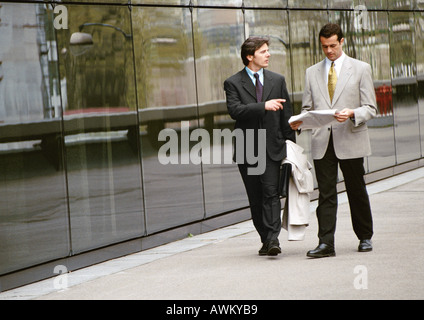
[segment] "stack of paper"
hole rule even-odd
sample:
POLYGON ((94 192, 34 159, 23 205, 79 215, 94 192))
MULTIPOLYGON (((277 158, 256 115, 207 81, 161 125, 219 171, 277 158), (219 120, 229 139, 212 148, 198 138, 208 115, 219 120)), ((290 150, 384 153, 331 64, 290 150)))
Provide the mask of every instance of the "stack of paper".
POLYGON ((293 116, 289 119, 289 123, 297 121, 303 121, 299 128, 300 129, 313 129, 322 127, 332 123, 333 122, 337 122, 335 115, 338 112, 335 108, 330 110, 314 110, 305 112, 295 116, 293 116))

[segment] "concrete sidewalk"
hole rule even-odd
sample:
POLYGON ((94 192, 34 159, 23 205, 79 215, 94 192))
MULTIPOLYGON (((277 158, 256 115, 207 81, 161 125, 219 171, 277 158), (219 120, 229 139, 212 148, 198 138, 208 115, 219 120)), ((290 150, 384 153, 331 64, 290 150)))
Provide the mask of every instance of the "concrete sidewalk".
POLYGON ((336 238, 336 257, 313 259, 306 258, 306 252, 317 245, 317 224, 314 211, 316 203, 311 203, 311 217, 304 241, 295 242, 287 241, 287 233, 283 229, 280 236, 282 254, 276 257, 258 256, 260 241, 250 221, 172 243, 86 268, 54 278, 1 293, 0 300, 25 299, 38 299, 43 300, 70 299, 160 299, 231 300, 321 299, 424 299, 424 167, 385 180, 368 185, 374 220, 373 252, 357 253, 358 242, 352 230, 349 207, 344 193, 340 194, 336 238))

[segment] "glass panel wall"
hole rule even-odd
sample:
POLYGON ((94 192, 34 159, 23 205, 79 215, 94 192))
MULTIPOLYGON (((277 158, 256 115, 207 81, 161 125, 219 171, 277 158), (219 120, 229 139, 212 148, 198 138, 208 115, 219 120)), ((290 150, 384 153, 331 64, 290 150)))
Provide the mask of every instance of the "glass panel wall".
POLYGON ((369 11, 367 14, 367 22, 366 29, 362 32, 361 40, 363 44, 359 52, 362 59, 371 65, 376 95, 376 99, 378 107, 378 116, 367 123, 369 128, 372 152, 372 155, 368 159, 368 163, 369 171, 374 171, 391 166, 396 164, 395 154, 396 154, 394 131, 393 99, 392 92, 390 68, 390 44, 388 16, 387 12, 369 11))
POLYGON ((397 163, 402 163, 421 157, 418 115, 418 90, 416 74, 416 56, 414 43, 415 39, 415 35, 414 14, 410 12, 390 12, 390 45, 391 67, 393 94, 394 120, 396 124, 395 129, 396 155, 397 163))
POLYGON ((319 9, 326 9, 328 4, 328 0, 319 1, 301 0, 288 0, 288 7, 291 8, 307 8, 312 9, 310 8, 319 9))
POLYGON ((369 130, 372 152, 372 156, 368 157, 365 167, 369 171, 373 171, 390 166, 395 165, 394 118, 393 120, 392 97, 390 66, 390 50, 388 29, 389 25, 388 20, 388 16, 387 12, 373 11, 360 12, 354 11, 334 11, 330 13, 331 21, 340 24, 345 36, 344 50, 346 54, 353 58, 369 63, 371 66, 378 109, 378 116, 367 123, 369 130))
POLYGON ((133 27, 139 113, 145 203, 146 209, 147 232, 151 233, 192 221, 201 220, 204 216, 202 170, 201 166, 192 162, 190 154, 194 142, 190 141, 191 132, 198 127, 198 114, 194 68, 193 41, 191 14, 189 8, 170 8, 137 7, 133 8, 133 27))
POLYGON ((54 33, 51 23, 51 13, 43 4, 1 3, 0 8, 0 274, 9 272, 68 255, 70 250, 64 167, 61 147, 63 146, 60 105, 60 80, 58 74, 56 44, 54 33))
POLYGON ((192 3, 197 6, 205 6, 224 7, 241 7, 243 3, 243 0, 191 0, 192 3))
MULTIPOLYGON (((77 0, 68 0, 65 2, 74 3, 80 3, 82 2, 90 4, 90 3, 94 4, 92 3, 99 4, 97 3, 115 4, 126 4, 130 2, 131 1, 125 0, 83 0, 85 1, 77 0)), ((47 2, 51 2, 53 1, 45 0, 43 1, 47 2)), ((38 0, 34 0, 32 1, 36 1, 38 0)))
POLYGON ((157 5, 189 5, 190 1, 191 0, 131 0, 131 3, 134 4, 138 4, 157 5))
POLYGON ((326 11, 312 11, 294 10, 289 12, 290 30, 290 44, 292 59, 292 87, 294 98, 294 113, 297 114, 301 112, 301 102, 305 79, 305 73, 306 69, 324 59, 325 57, 322 51, 318 35, 320 30, 328 21, 328 15, 326 11))
POLYGON ((269 70, 279 73, 285 76, 288 91, 292 92, 290 44, 288 16, 287 11, 277 10, 245 10, 246 30, 246 37, 256 35, 266 36, 270 38, 270 44, 269 51, 271 55, 269 70))
MULTIPOLYGON (((328 21, 328 16, 327 11, 321 10, 306 11, 300 10, 289 11, 290 44, 292 61, 291 65, 292 83, 292 97, 293 113, 298 115, 301 111, 303 90, 305 82, 305 75, 306 69, 324 59, 325 57, 322 51, 318 35, 320 30, 328 21)), ((309 129, 296 137, 296 142, 304 148, 310 162, 312 163, 311 148, 311 133, 309 129)), ((299 1, 295 1, 299 4, 299 1)))
POLYGON ((62 93, 66 159, 71 223, 72 251, 79 252, 112 243, 144 235, 144 214, 142 197, 140 159, 138 151, 138 128, 136 104, 130 10, 124 6, 89 6, 67 5, 69 28, 58 30, 57 34, 60 54, 61 80, 66 86, 62 93))
POLYGON ((258 8, 262 7, 273 8, 286 8, 288 0, 264 0, 260 1, 254 0, 244 0, 243 3, 246 8, 252 7, 256 7, 258 8))
POLYGON ((392 10, 409 10, 414 8, 417 1, 418 0, 388 0, 388 8, 392 10))
POLYGON ((238 9, 210 9, 193 9, 194 42, 196 63, 197 85, 199 108, 199 119, 201 127, 207 134, 208 142, 211 147, 211 153, 207 160, 202 165, 203 170, 204 192, 206 216, 210 216, 244 207, 248 205, 244 187, 236 164, 231 161, 233 152, 231 134, 234 127, 234 122, 228 114, 223 87, 223 82, 229 77, 244 68, 240 55, 240 48, 244 40, 244 21, 243 12, 238 9), (225 138, 220 138, 217 133, 221 134, 225 138), (218 149, 221 154, 219 158, 218 149), (217 139, 215 143, 214 135, 217 139))
POLYGON ((352 9, 359 14, 363 13, 359 11, 365 10, 366 11, 373 9, 386 9, 387 7, 387 1, 389 0, 328 0, 328 8, 335 9, 352 9))
MULTIPOLYGON (((421 48, 424 48, 424 12, 416 12, 415 15, 415 41, 416 63, 417 71, 418 93, 419 119, 420 134, 421 148, 421 158, 424 154, 424 50, 421 48)), ((420 5, 424 8, 424 2, 420 5)))

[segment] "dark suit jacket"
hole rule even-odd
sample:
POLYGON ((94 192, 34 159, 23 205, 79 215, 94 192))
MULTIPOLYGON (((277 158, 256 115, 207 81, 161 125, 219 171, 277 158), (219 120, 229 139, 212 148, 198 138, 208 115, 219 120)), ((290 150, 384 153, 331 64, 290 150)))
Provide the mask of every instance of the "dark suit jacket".
MULTIPOLYGON (((280 161, 286 157, 286 147, 285 140, 288 139, 295 142, 295 133, 289 126, 288 121, 292 114, 292 108, 287 90, 284 76, 264 69, 264 78, 262 102, 257 103, 256 98, 255 86, 244 68, 242 70, 229 78, 224 83, 228 111, 232 119, 236 120, 235 129, 240 128, 243 132, 246 139, 246 129, 253 129, 257 133, 257 129, 266 129, 266 148, 268 156, 275 161, 280 161), (279 98, 287 100, 283 105, 283 110, 273 111, 265 111, 265 101, 279 98)), ((257 134, 255 134, 255 155, 257 155, 257 134)), ((244 150, 246 150, 246 143, 253 143, 244 139, 245 146, 244 150)), ((234 159, 237 159, 235 154, 234 159)))

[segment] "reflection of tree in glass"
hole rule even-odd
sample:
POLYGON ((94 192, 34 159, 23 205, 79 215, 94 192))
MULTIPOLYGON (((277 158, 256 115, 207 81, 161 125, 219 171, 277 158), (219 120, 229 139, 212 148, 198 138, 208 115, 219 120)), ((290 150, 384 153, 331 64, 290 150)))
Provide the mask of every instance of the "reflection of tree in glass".
POLYGON ((122 34, 114 29, 100 26, 85 26, 83 31, 92 35, 93 39, 93 44, 90 49, 78 56, 72 54, 69 48, 69 40, 72 33, 80 31, 79 27, 86 23, 101 23, 115 26, 130 33, 129 12, 128 8, 123 7, 68 6, 69 22, 69 30, 57 30, 58 48, 65 53, 60 58, 60 69, 62 78, 66 77, 68 108, 65 112, 83 109, 105 111, 109 108, 116 110, 122 110, 133 109, 135 105, 135 95, 133 75, 133 63, 131 45, 131 41, 127 40, 122 34))

